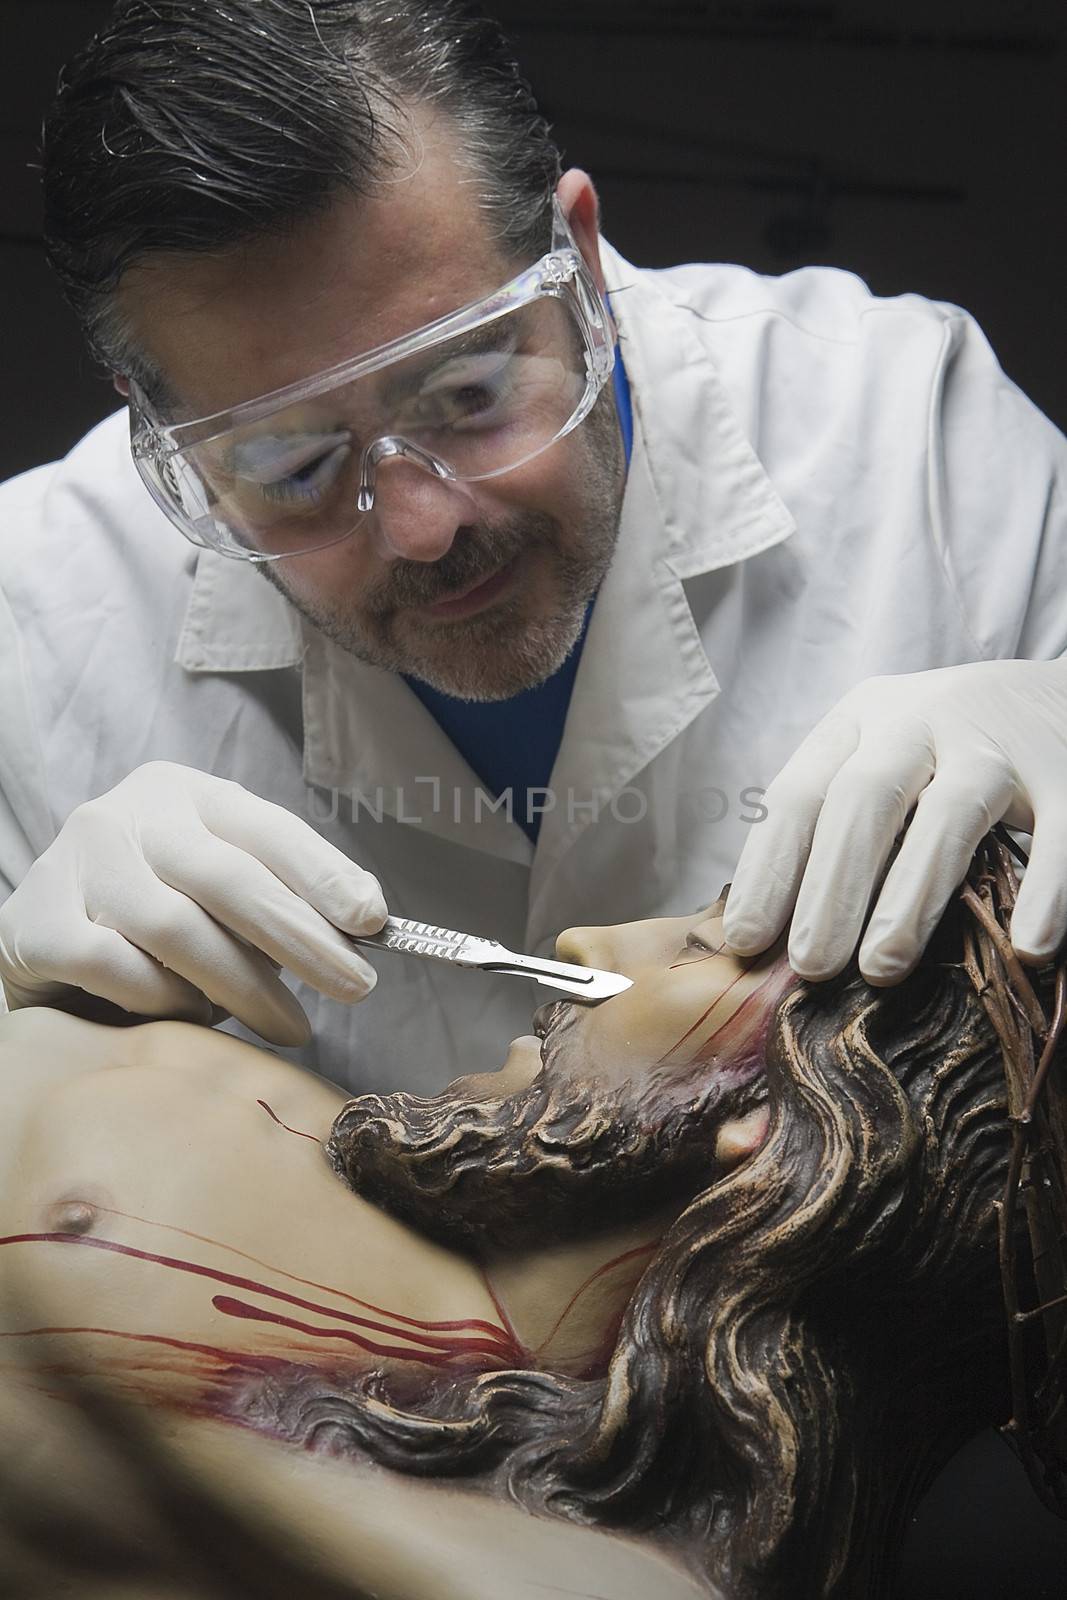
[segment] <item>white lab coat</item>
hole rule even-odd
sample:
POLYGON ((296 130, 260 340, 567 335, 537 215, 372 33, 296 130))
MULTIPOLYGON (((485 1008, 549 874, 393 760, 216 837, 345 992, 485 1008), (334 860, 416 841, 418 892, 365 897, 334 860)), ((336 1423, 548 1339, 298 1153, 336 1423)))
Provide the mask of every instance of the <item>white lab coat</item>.
MULTIPOLYGON (((717 896, 758 813, 758 796, 815 721, 861 678, 992 657, 1051 657, 1067 650, 1065 467, 1067 442, 1001 373, 981 333, 963 311, 910 296, 878 300, 853 275, 814 267, 771 279, 731 265, 639 272, 607 248, 607 270, 634 400, 635 442, 616 557, 595 607, 552 780, 557 806, 545 815, 536 851, 516 821, 477 807, 478 780, 403 681, 358 663, 307 626, 252 567, 189 546, 155 509, 133 472, 121 414, 102 423, 61 462, 24 475, 0 489, 0 900, 77 806, 149 759, 166 758, 225 776, 303 816, 379 877, 395 913, 497 937, 513 947, 547 954, 563 926, 687 911, 717 896)), ((436 1089, 457 1072, 492 1067, 547 991, 382 953, 378 990, 351 1010, 297 985, 316 1035, 302 1058, 343 1085, 436 1089)))

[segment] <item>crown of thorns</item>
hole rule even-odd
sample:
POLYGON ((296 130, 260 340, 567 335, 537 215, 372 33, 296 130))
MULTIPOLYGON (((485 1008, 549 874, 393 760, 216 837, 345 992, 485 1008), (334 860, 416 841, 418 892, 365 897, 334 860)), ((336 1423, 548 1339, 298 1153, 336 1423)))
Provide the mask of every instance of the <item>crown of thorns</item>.
POLYGON ((1036 1492, 1048 1508, 1067 1518, 1067 1076, 1062 1045, 1067 1015, 1067 946, 1061 949, 1051 966, 1051 1017, 1047 1016, 1036 989, 1011 945, 1008 930, 1019 887, 1017 863, 1026 868, 1027 857, 1005 830, 999 828, 980 848, 960 894, 969 916, 964 931, 964 965, 1001 1044, 1012 1130, 1008 1175, 999 1208, 999 1257, 1007 1324, 1012 1416, 1002 1430, 1019 1455, 1036 1492), (1019 1249, 1028 1234, 1031 1250, 1019 1249))

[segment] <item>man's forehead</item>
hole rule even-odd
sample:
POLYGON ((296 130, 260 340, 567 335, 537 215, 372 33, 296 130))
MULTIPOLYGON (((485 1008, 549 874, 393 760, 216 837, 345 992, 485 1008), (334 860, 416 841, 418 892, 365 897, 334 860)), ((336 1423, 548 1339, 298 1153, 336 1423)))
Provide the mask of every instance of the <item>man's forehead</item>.
POLYGON ((405 175, 403 168, 369 198, 344 193, 316 215, 287 230, 208 256, 170 255, 130 268, 119 288, 119 305, 137 344, 195 414, 207 414, 271 392, 415 330, 493 291, 515 270, 492 239, 469 174, 445 149, 428 141, 421 162, 405 175))

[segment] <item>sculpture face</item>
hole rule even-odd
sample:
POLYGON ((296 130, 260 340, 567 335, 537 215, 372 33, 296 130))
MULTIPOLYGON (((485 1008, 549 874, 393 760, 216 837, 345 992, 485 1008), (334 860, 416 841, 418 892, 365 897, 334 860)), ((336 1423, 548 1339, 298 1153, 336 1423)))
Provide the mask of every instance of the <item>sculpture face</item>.
POLYGON ((741 960, 728 951, 722 933, 723 898, 693 915, 645 920, 613 926, 568 929, 556 940, 559 960, 617 971, 632 979, 631 989, 594 1007, 560 1000, 542 1007, 533 1018, 538 1035, 515 1039, 501 1072, 455 1079, 445 1094, 477 1100, 511 1092, 530 1084, 544 1060, 554 1076, 618 1091, 628 1086, 638 1095, 653 1087, 666 1091, 673 1079, 689 1081, 692 1069, 757 1073, 763 1035, 775 1003, 795 981, 780 944, 756 960, 741 960))
POLYGON ((467 1249, 522 1251, 646 1219, 673 1203, 682 1204, 758 1147, 767 1128, 763 1074, 765 1037, 778 999, 796 980, 779 950, 755 961, 740 961, 724 949, 721 930, 722 901, 695 915, 566 932, 557 943, 561 959, 614 968, 633 980, 631 989, 595 1007, 563 1001, 542 1007, 534 1019, 539 1035, 514 1040, 501 1072, 458 1078, 437 1098, 363 1095, 348 1103, 337 1120, 326 1153, 351 1186, 417 1228, 467 1249))
POLYGON ((722 931, 723 899, 693 916, 653 919, 610 927, 570 929, 557 940, 557 955, 563 960, 620 971, 633 980, 632 988, 597 1007, 569 1006, 557 1058, 565 1069, 612 1084, 625 1079, 638 1084, 652 1074, 662 1083, 692 1067, 738 1068, 742 1060, 755 1066, 753 1044, 762 1038, 774 1001, 795 981, 779 946, 753 962, 741 960, 727 950, 722 931))

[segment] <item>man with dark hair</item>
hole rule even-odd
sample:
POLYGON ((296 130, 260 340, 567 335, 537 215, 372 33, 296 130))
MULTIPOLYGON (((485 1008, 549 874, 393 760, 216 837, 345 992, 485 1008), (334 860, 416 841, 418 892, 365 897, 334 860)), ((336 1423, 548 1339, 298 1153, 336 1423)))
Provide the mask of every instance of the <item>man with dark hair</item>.
POLYGON ((768 948, 793 913, 788 953, 797 973, 827 978, 856 951, 868 979, 890 984, 910 970, 980 838, 996 818, 1036 833, 1012 934, 1024 957, 1047 957, 1067 925, 1067 616, 1057 588, 1064 543, 1063 438, 1006 380, 965 312, 909 296, 879 301, 849 274, 811 267, 777 281, 725 266, 638 272, 602 240, 593 182, 560 158, 497 29, 459 4, 379 0, 119 0, 109 24, 67 68, 44 132, 49 256, 130 413, 103 423, 63 461, 6 487, 0 557, 0 899, 0 977, 8 1002, 206 1021, 226 1015, 352 1086, 370 1086, 387 1055, 417 1054, 434 1089, 455 1069, 439 1042, 461 1036, 489 1051, 526 1005, 521 986, 383 968, 379 1005, 352 1009, 376 976, 351 942, 394 909, 544 951, 560 924, 673 913, 735 873, 726 934, 743 954, 768 948))

